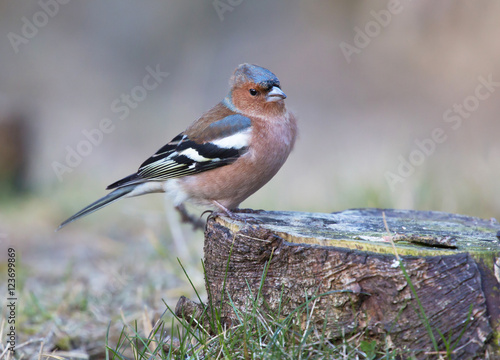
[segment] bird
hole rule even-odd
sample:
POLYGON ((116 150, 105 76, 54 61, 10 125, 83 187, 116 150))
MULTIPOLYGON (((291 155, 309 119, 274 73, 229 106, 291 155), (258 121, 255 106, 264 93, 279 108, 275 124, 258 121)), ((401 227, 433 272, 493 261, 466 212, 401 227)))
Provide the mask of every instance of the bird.
POLYGON ((287 110, 284 101, 287 97, 281 88, 280 82, 276 75, 266 68, 247 63, 238 66, 229 80, 230 90, 223 100, 214 106, 140 165, 136 172, 113 183, 105 189, 111 192, 84 208, 61 223, 58 230, 80 218, 96 211, 122 198, 128 198, 151 193, 167 193, 180 213, 183 221, 199 225, 193 216, 189 215, 184 205, 186 202, 216 210, 226 216, 237 219, 236 211, 241 203, 267 183, 278 171, 286 161, 294 146, 297 135, 297 121, 293 113, 287 110))

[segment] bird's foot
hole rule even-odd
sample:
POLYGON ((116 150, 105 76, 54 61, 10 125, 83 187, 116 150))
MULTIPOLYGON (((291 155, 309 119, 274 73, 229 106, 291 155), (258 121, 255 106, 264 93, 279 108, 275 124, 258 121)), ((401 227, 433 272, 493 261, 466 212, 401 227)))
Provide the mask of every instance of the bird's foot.
POLYGON ((249 209, 236 209, 232 211, 228 209, 218 202, 214 200, 213 203, 219 208, 220 212, 223 216, 226 216, 235 221, 243 222, 245 225, 252 224, 259 224, 262 222, 261 221, 253 217, 247 216, 242 216, 237 214, 240 213, 252 213, 256 211, 249 209))

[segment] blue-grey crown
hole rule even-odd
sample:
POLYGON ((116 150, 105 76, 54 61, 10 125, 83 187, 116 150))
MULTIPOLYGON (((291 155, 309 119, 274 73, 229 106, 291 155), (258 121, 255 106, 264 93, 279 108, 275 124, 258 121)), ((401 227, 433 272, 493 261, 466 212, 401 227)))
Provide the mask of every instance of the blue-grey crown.
POLYGON ((273 86, 281 86, 277 76, 267 69, 253 64, 244 63, 237 67, 231 80, 231 85, 248 82, 252 82, 261 86, 269 88, 273 86))

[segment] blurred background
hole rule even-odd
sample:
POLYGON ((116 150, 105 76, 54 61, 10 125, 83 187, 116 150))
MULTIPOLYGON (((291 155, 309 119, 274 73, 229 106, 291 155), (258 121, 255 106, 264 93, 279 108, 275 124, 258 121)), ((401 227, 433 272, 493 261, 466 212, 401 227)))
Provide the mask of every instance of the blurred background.
POLYGON ((279 77, 290 108, 299 118, 300 138, 286 165, 270 183, 243 203, 242 207, 271 210, 331 212, 357 207, 379 207, 445 211, 487 218, 500 218, 499 158, 500 111, 500 3, 495 1, 315 1, 285 0, 272 2, 240 0, 140 2, 125 1, 85 2, 62 0, 0 2, 0 262, 4 268, 8 247, 16 248, 19 292, 18 319, 21 339, 38 334, 88 345, 88 337, 100 338, 111 318, 114 327, 148 313, 153 318, 165 310, 163 301, 174 307, 178 295, 193 295, 177 259, 184 264, 195 285, 203 292, 202 256, 203 236, 180 224, 169 202, 161 194, 124 200, 54 233, 60 222, 105 193, 105 186, 135 171, 143 161, 228 93, 228 78, 238 64, 248 61, 270 69, 279 77), (84 323, 89 334, 73 333, 84 323))

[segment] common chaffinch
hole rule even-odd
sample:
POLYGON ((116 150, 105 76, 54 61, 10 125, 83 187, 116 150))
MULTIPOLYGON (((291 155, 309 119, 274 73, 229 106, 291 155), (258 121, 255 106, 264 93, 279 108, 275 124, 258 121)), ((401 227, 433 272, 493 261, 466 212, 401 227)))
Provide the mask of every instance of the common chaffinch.
POLYGON ((199 205, 214 207, 229 217, 237 217, 232 211, 243 201, 263 186, 277 173, 288 157, 295 143, 297 132, 296 120, 293 114, 286 109, 284 101, 286 97, 276 76, 265 68, 245 63, 238 66, 230 80, 230 90, 227 96, 143 163, 136 172, 106 187, 115 190, 86 207, 63 222, 60 228, 119 199, 157 192, 165 192, 172 197, 177 210, 181 212, 184 220, 194 221, 187 213, 183 204, 187 200, 199 205))

